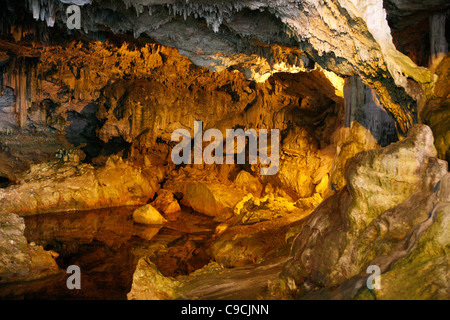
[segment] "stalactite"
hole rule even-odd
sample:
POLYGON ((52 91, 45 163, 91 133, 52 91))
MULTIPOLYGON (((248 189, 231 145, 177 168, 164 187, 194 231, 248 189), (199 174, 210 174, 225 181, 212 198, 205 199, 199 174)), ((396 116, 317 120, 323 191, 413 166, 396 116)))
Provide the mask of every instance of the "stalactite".
POLYGON ((448 52, 448 45, 445 32, 446 28, 446 14, 436 14, 431 16, 430 21, 430 29, 431 51, 431 65, 437 64, 448 52))
POLYGON ((33 18, 36 20, 38 20, 40 16, 40 9, 41 11, 40 1, 38 0, 31 0, 31 2, 30 7, 32 8, 33 18))
POLYGON ((14 90, 15 100, 15 105, 16 123, 17 127, 24 128, 27 126, 28 109, 31 107, 32 101, 36 100, 38 88, 37 71, 37 62, 35 58, 21 57, 17 57, 12 59, 12 60, 5 69, 4 85, 10 87, 14 90))
POLYGON ((382 147, 398 140, 394 120, 386 111, 381 103, 377 93, 372 89, 364 84, 359 77, 355 76, 346 79, 344 88, 345 110, 345 126, 350 128, 353 121, 357 121, 373 134, 373 136, 382 147))

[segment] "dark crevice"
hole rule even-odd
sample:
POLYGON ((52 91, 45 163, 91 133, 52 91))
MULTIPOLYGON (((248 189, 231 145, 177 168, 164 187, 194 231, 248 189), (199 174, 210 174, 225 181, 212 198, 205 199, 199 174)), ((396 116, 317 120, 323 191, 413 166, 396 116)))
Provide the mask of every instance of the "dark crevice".
POLYGON ((8 178, 9 177, 0 176, 0 188, 6 188, 10 186, 12 183, 13 185, 13 181, 8 178))

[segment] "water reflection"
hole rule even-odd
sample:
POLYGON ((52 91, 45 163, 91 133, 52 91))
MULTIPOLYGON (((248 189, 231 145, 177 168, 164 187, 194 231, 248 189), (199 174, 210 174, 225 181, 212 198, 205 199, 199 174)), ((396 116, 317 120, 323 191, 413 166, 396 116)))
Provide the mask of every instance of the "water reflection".
POLYGON ((147 226, 134 223, 131 214, 137 207, 121 207, 78 212, 45 214, 25 217, 25 235, 29 241, 41 245, 47 250, 54 250, 59 256, 56 260, 62 271, 60 276, 33 284, 27 283, 13 285, 8 291, 16 293, 11 298, 38 299, 126 299, 126 295, 131 289, 132 277, 139 258, 144 255, 152 257, 152 261, 168 276, 175 276, 188 273, 202 267, 211 260, 208 254, 209 242, 216 226, 212 219, 185 208, 179 213, 167 218, 168 222, 163 226, 147 226), (82 275, 81 282, 82 290, 67 290, 66 280, 69 275, 64 272, 70 264, 80 266, 82 275))

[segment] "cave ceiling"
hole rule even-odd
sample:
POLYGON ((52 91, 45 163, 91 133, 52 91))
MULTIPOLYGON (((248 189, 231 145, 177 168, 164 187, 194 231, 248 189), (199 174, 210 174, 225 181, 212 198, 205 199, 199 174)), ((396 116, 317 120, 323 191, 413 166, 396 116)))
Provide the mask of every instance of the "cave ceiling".
POLYGON ((2 29, 17 25, 20 15, 10 13, 19 10, 41 22, 28 27, 44 33, 47 28, 59 29, 68 34, 78 33, 93 39, 103 40, 104 33, 131 34, 136 38, 147 37, 165 46, 175 47, 195 64, 216 71, 235 69, 242 71, 248 79, 263 82, 276 72, 303 72, 313 68, 316 64, 343 77, 358 75, 365 84, 375 89, 388 112, 395 118, 398 132, 404 135, 412 125, 418 121, 418 105, 433 77, 429 70, 419 66, 395 47, 391 31, 400 33, 439 10, 450 7, 447 1, 435 0, 431 1, 371 0, 367 1, 349 0, 251 0, 247 1, 139 0, 35 0, 14 1, 7 0, 3 5, 2 29), (68 30, 66 9, 71 3, 81 6, 81 30, 68 30))

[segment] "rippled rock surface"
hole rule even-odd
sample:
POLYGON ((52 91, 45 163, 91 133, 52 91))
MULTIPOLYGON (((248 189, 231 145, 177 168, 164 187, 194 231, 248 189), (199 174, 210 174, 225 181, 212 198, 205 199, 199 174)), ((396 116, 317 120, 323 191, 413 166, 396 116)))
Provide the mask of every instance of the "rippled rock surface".
MULTIPOLYGON (((444 261, 448 262, 448 246, 450 242, 448 231, 443 231, 449 213, 448 192, 448 164, 435 158, 436 154, 431 130, 424 125, 413 127, 406 139, 385 148, 360 153, 348 163, 346 173, 348 186, 339 193, 323 202, 306 220, 292 247, 291 258, 286 264, 283 271, 286 286, 301 297, 312 298, 354 298, 360 289, 365 287, 366 269, 371 265, 378 265, 381 270, 381 288, 373 291, 376 298, 415 299, 448 298, 448 277, 444 276, 441 266, 444 261), (411 273, 413 269, 420 276, 412 278, 408 284, 411 290, 400 290, 400 281, 396 282, 392 276, 401 268, 405 268, 411 273), (434 268, 429 270, 435 277, 433 288, 419 293, 419 288, 430 281, 421 268, 428 264, 433 265, 437 262, 434 268), (416 261, 406 268, 406 261, 416 261), (412 257, 421 257, 416 260, 412 257)), ((367 293, 361 297, 371 298, 367 293)))

